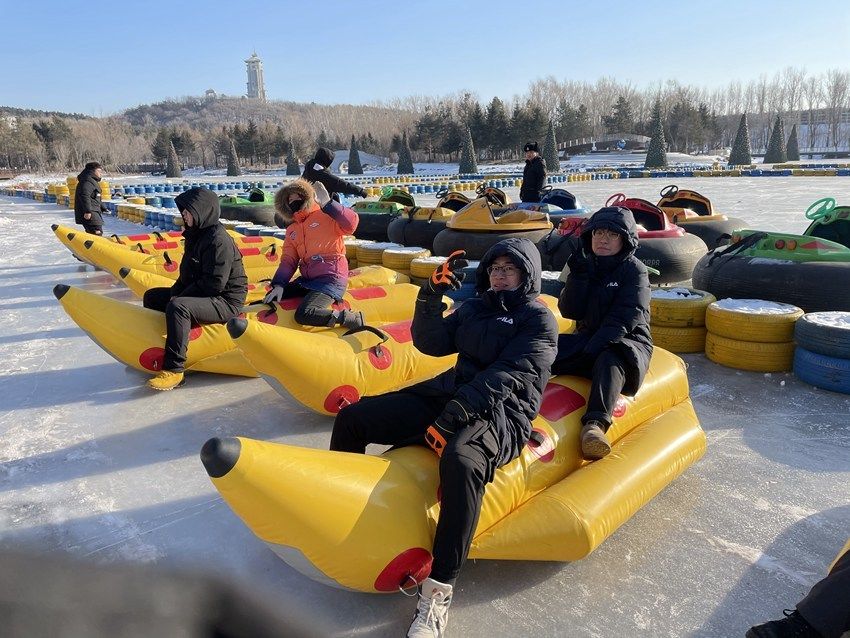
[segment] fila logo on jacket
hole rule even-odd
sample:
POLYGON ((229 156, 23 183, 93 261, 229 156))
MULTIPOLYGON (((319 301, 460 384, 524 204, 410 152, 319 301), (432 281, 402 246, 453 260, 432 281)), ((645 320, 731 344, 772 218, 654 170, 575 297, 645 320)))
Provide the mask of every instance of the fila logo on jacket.
POLYGON ((501 321, 507 324, 513 325, 514 323, 513 318, 505 316, 504 316, 496 318, 499 321, 501 321))

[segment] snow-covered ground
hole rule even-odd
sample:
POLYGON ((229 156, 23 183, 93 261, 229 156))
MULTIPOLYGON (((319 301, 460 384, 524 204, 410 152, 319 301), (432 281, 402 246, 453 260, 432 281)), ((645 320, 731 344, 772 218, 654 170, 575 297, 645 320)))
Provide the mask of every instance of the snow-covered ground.
MULTIPOLYGON (((146 376, 122 366, 95 345, 64 313, 51 292, 58 282, 129 300, 133 297, 106 274, 79 264, 55 238, 49 224, 73 222, 71 212, 50 204, 0 197, 0 362, 0 547, 64 551, 80 558, 108 563, 126 561, 201 569, 270 593, 286 613, 309 620, 317 636, 399 636, 408 624, 414 601, 399 595, 375 596, 332 589, 304 577, 283 563, 247 529, 217 495, 197 456, 208 437, 239 435, 319 448, 327 447, 332 421, 278 395, 263 380, 192 374, 184 388, 162 395, 143 388, 146 376)), ((741 636, 750 624, 781 615, 782 607, 792 607, 824 573, 850 531, 850 456, 850 397, 813 389, 788 374, 763 375, 721 368, 699 355, 686 355, 693 401, 709 440, 707 453, 587 558, 574 563, 478 561, 465 566, 450 614, 449 636, 741 636)), ((756 223, 800 231, 806 226, 801 212, 812 200, 829 194, 848 203, 850 181, 843 178, 682 179, 679 185, 706 191, 722 209, 756 223)), ((592 207, 618 189, 654 200, 662 180, 569 184, 592 207)), ((135 232, 140 227, 109 217, 106 232, 135 232)))

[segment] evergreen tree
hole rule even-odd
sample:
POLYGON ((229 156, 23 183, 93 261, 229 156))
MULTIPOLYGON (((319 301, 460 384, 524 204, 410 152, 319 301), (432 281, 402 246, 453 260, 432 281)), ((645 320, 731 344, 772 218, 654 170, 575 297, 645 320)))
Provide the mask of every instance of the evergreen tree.
POLYGON ((786 153, 788 161, 798 161, 800 160, 796 123, 792 127, 787 144, 787 151, 786 153))
POLYGON ((728 164, 736 166, 752 164, 751 144, 746 114, 742 114, 741 118, 734 142, 731 151, 728 164))
POLYGON ((662 120, 660 100, 657 100, 653 109, 652 126, 652 134, 645 163, 645 168, 655 168, 666 167, 668 164, 666 154, 666 145, 662 120))
POLYGON ((498 97, 494 97, 487 108, 485 118, 488 131, 488 141, 491 154, 493 158, 510 148, 510 120, 503 102, 498 97))
POLYGON ((785 143, 784 127, 780 116, 778 114, 770 137, 767 150, 764 159, 765 164, 786 162, 787 158, 785 143))
POLYGON ((296 176, 300 175, 300 169, 298 160, 295 154, 295 147, 292 139, 290 138, 288 146, 288 150, 286 160, 286 167, 287 165, 286 175, 292 176, 296 176))
POLYGON ((179 160, 173 143, 169 141, 169 147, 166 168, 166 177, 171 178, 178 178, 182 177, 179 160))
POLYGON ((460 162, 459 169, 459 174, 473 174, 478 173, 477 161, 470 126, 466 127, 465 135, 460 162))
POLYGON ((547 172, 551 174, 560 172, 560 165, 556 139, 555 134, 555 125, 553 120, 550 120, 548 132, 545 139, 542 156, 546 166, 547 172))
POLYGON ((399 157, 397 170, 397 174, 402 175, 409 174, 413 174, 414 170, 411 150, 406 132, 403 132, 401 148, 399 150, 399 157))
POLYGON ((362 175, 363 171, 360 159, 356 140, 354 135, 352 134, 351 138, 349 155, 348 166, 348 175, 362 175))
POLYGON ((230 177, 239 176, 242 174, 240 169, 238 157, 234 141, 231 138, 227 156, 227 171, 226 175, 230 177))
POLYGON ((634 120, 631 105, 627 99, 621 95, 612 109, 611 115, 602 118, 608 133, 628 133, 633 131, 634 127, 634 120))

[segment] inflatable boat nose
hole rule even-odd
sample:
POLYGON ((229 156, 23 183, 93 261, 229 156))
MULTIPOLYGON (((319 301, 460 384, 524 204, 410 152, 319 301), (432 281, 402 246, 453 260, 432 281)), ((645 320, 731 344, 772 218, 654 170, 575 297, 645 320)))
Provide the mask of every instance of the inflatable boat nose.
POLYGON ((58 229, 59 225, 57 224, 53 224, 52 223, 51 228, 54 232, 58 229))
POLYGON ((53 292, 57 299, 61 299, 68 291, 70 288, 70 286, 63 284, 58 284, 53 288, 53 292))
POLYGON ((241 452, 241 444, 238 438, 230 437, 221 439, 216 437, 208 440, 203 446, 200 454, 201 460, 208 474, 212 478, 220 478, 226 475, 237 463, 241 452))
POLYGON ((230 335, 234 339, 236 339, 243 335, 248 326, 248 322, 247 319, 237 317, 232 319, 227 322, 227 329, 230 335))

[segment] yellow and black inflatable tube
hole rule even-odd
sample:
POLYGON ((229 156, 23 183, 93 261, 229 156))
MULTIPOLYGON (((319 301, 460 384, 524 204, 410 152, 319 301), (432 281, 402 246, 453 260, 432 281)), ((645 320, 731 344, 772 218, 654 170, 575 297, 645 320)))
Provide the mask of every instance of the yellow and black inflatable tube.
MULTIPOLYGON (((246 525, 290 566, 325 584, 366 592, 394 592, 424 579, 430 571, 433 536, 439 509, 440 488, 437 457, 426 448, 415 446, 391 450, 378 457, 316 450, 240 438, 208 440, 200 455, 216 489, 246 525)), ((656 348, 645 383, 636 397, 619 401, 611 431, 613 450, 609 456, 589 464, 581 459, 579 449, 580 418, 584 411, 590 382, 573 377, 555 377, 547 387, 540 415, 533 423, 543 442, 527 445, 520 457, 497 471, 494 482, 488 485, 469 558, 572 561, 586 556, 705 452, 705 437, 690 402, 684 363, 676 356, 656 348)))

